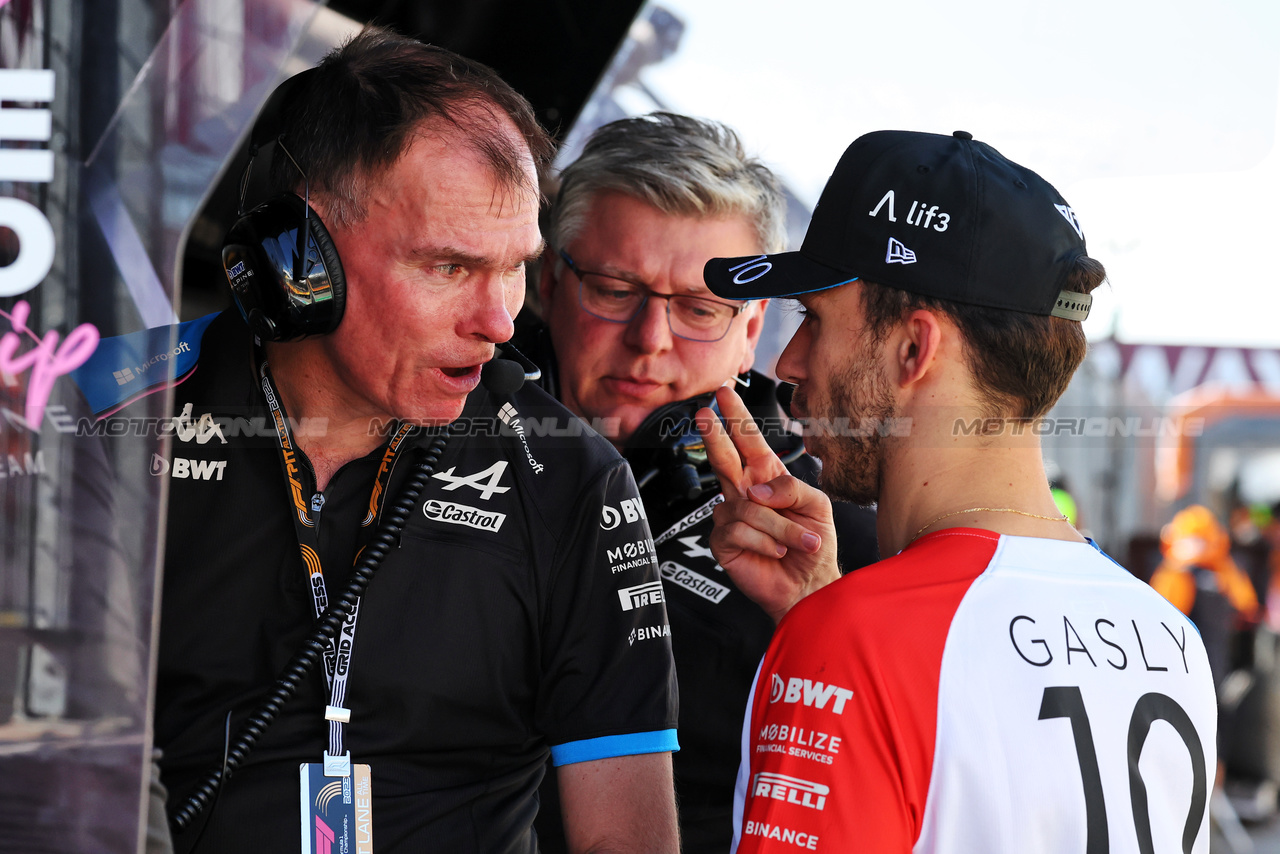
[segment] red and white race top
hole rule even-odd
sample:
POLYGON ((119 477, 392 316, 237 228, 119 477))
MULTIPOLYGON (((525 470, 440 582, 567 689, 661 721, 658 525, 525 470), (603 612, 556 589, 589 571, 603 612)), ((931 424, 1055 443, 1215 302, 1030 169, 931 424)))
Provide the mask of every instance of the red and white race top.
POLYGON ((735 849, 739 852, 1020 852, 1090 854, 1109 852, 1208 852, 1207 800, 1216 766, 1216 702, 1206 654, 1195 627, 1165 600, 1090 544, 1000 535, 963 527, 930 534, 891 558, 856 571, 798 603, 780 624, 758 671, 743 735, 744 756, 735 797, 735 849))

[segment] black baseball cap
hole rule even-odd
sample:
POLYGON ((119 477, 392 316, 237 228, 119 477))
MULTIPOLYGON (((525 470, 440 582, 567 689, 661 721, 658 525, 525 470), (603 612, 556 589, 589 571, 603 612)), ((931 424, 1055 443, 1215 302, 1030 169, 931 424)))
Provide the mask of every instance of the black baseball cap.
POLYGON ((703 276, 712 293, 737 300, 797 295, 833 287, 861 278, 921 295, 975 305, 1083 320, 1089 313, 1090 295, 1061 291, 1076 258, 1087 254, 1083 232, 1073 210, 1049 182, 961 130, 949 136, 905 131, 878 131, 861 136, 847 148, 823 190, 800 251, 748 257, 716 258, 706 263, 703 276))

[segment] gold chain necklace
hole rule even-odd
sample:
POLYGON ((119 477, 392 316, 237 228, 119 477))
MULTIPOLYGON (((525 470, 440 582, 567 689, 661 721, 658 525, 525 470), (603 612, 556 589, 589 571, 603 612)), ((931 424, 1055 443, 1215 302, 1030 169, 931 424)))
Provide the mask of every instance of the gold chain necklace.
POLYGON ((1006 512, 1051 521, 1070 521, 1066 515, 1050 516, 1032 513, 1011 508, 999 508, 976 507, 949 512, 935 518, 920 528, 907 543, 910 544, 932 525, 944 519, 957 515, 976 512, 1006 512))

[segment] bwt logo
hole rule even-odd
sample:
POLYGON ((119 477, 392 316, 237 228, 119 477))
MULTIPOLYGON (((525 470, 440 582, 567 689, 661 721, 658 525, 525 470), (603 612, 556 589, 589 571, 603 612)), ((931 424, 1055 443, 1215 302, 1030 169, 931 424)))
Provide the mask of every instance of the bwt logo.
POLYGON ((623 589, 618 591, 621 606, 623 611, 628 611, 651 604, 658 604, 664 602, 662 585, 661 581, 655 581, 623 589))
POLYGON ((767 772, 760 772, 753 777, 752 794, 802 806, 820 811, 824 809, 826 799, 831 789, 825 785, 777 773, 767 772))
POLYGON ((602 508, 602 516, 600 527, 604 530, 613 530, 624 520, 629 523, 647 519, 643 505, 639 498, 621 500, 618 510, 605 504, 602 508))
POLYGON ((837 714, 842 714, 847 700, 853 697, 853 691, 833 685, 827 685, 807 679, 791 678, 784 683, 780 675, 772 674, 770 702, 802 703, 807 707, 815 707, 821 711, 834 696, 835 701, 831 710, 837 714))
POLYGON ((158 454, 153 454, 151 463, 150 472, 152 476, 162 476, 169 473, 173 478, 187 478, 199 480, 213 480, 222 481, 227 461, 203 460, 195 460, 180 458, 175 458, 170 462, 158 454))

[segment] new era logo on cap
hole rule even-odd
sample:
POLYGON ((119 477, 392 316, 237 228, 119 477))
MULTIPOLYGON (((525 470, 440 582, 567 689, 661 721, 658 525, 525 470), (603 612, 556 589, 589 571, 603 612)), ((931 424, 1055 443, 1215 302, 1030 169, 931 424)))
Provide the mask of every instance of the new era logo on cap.
POLYGON ((1076 215, 1073 209, 1067 205, 1063 204, 1055 204, 1054 207, 1068 222, 1083 241, 1084 238, 1082 228, 1076 215))
POLYGON ((712 259, 703 270, 712 293, 733 300, 797 295, 834 287, 860 278, 927 297, 992 308, 1079 319, 1087 312, 1087 302, 1062 290, 1080 257, 1087 255, 1082 228, 1073 210, 1047 181, 961 130, 949 136, 901 131, 879 131, 859 137, 845 151, 822 192, 800 251, 748 258, 712 259))
POLYGON ((888 244, 885 260, 886 264, 911 264, 916 262, 916 254, 895 238, 889 237, 888 244))

